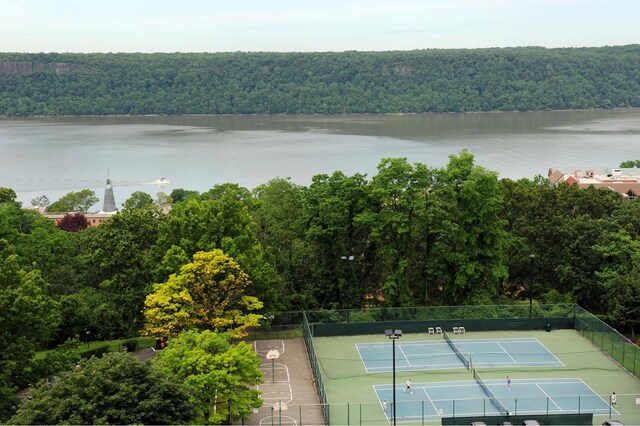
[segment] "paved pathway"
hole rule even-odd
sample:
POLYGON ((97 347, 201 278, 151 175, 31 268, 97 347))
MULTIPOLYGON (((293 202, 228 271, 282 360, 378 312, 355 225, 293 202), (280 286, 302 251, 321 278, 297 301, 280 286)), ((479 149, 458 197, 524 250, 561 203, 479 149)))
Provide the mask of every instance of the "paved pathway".
MULTIPOLYGON (((262 360, 261 370, 266 382, 258 387, 262 392, 263 406, 254 413, 243 425, 259 425, 263 426, 282 425, 295 426, 306 425, 313 426, 324 425, 318 398, 303 339, 265 340, 250 342, 262 360), (267 354, 274 349, 278 351, 278 359, 267 359, 267 354)), ((142 360, 147 360, 155 356, 156 352, 151 347, 133 352, 142 360)))
POLYGON ((287 425, 292 426, 305 425, 316 426, 324 423, 303 339, 290 339, 286 340, 266 340, 252 342, 256 351, 263 361, 261 368, 266 382, 259 386, 265 404, 252 415, 245 425, 260 425, 264 426, 279 425, 287 425), (278 358, 272 360, 267 358, 267 354, 274 350, 278 351, 278 358))

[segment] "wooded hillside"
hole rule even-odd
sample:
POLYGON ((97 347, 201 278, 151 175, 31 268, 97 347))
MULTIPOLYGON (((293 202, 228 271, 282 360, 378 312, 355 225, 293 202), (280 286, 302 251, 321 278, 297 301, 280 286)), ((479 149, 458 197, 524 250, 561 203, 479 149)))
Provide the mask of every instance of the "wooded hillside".
POLYGON ((640 107, 640 45, 614 47, 549 49, 533 47, 460 50, 430 50, 375 52, 308 53, 261 53, 49 54, 0 53, 0 115, 15 116, 42 115, 173 114, 307 114, 494 111, 640 107))

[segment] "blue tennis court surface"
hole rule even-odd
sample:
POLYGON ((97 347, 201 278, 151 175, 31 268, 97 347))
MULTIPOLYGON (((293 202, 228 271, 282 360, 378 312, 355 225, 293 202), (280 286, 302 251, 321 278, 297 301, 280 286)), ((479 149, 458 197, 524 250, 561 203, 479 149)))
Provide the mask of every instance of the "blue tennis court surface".
MULTIPOLYGON (((472 366, 476 368, 491 367, 562 367, 563 363, 535 338, 519 338, 515 339, 460 339, 452 341, 465 358, 470 359, 472 366)), ((396 370, 400 371, 466 368, 465 364, 446 341, 440 341, 396 342, 396 370)), ((356 347, 368 373, 383 372, 388 372, 392 370, 392 346, 387 342, 382 343, 357 343, 356 347)))
MULTIPOLYGON (((421 383, 413 383, 412 393, 404 392, 404 383, 396 384, 396 399, 397 403, 396 416, 397 421, 409 422, 418 420, 435 421, 443 417, 485 415, 501 415, 498 405, 504 407, 513 415, 540 414, 559 414, 578 413, 609 414, 615 415, 620 414, 579 378, 561 378, 557 379, 526 379, 512 380, 510 389, 506 388, 505 380, 484 380, 485 384, 500 402, 494 403, 474 380, 463 381, 421 383)), ((386 413, 388 419, 392 418, 392 385, 375 385, 374 390, 381 404, 384 399, 388 401, 386 413)))

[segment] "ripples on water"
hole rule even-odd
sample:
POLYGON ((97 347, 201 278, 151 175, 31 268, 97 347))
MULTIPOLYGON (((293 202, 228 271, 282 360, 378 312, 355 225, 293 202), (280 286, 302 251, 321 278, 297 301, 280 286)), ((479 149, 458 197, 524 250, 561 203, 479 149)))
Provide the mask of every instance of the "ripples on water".
POLYGON ((234 182, 251 189, 276 177, 290 177, 296 183, 308 185, 313 175, 341 170, 349 175, 356 173, 376 174, 376 165, 384 157, 407 157, 409 161, 440 167, 447 164, 448 156, 466 148, 475 156, 477 164, 511 179, 531 178, 539 174, 545 176, 549 167, 617 167, 621 161, 640 158, 640 109, 604 111, 461 114, 315 116, 204 116, 182 117, 94 117, 82 118, 10 119, 0 120, 0 186, 14 188, 25 205, 35 196, 45 194, 53 201, 70 191, 91 188, 102 198, 108 169, 112 180, 118 206, 135 191, 170 193, 174 187, 204 191, 219 183, 234 182), (154 184, 161 177, 170 178, 171 185, 160 187, 154 184))

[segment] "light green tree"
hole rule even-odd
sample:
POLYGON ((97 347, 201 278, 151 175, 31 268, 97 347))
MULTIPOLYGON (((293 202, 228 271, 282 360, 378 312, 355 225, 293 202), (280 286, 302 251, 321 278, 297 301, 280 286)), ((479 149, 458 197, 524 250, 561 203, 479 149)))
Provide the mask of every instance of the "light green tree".
POLYGON ((205 423, 222 424, 229 420, 247 420, 252 408, 263 405, 255 386, 263 382, 262 374, 259 368, 261 361, 251 346, 243 342, 233 345, 229 343, 229 335, 225 333, 218 333, 206 330, 202 332, 193 330, 182 333, 176 338, 170 340, 166 349, 160 353, 154 361, 154 366, 170 375, 174 380, 181 381, 190 391, 190 398, 200 417, 199 421, 205 423))
POLYGON ((194 328, 228 331, 233 338, 245 336, 247 328, 257 326, 262 315, 252 312, 262 308, 263 304, 257 298, 244 294, 252 282, 235 261, 220 250, 213 250, 209 252, 198 252, 193 257, 193 261, 183 266, 178 274, 174 274, 164 283, 154 285, 154 292, 148 295, 145 302, 144 315, 146 319, 144 333, 153 336, 174 336, 182 331, 194 328))

